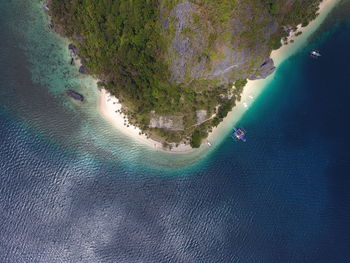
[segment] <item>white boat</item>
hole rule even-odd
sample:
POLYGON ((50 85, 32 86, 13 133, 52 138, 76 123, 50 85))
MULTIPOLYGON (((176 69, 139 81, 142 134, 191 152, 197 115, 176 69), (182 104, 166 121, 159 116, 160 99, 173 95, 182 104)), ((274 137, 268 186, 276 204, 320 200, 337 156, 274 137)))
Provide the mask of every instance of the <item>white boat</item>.
POLYGON ((316 58, 321 57, 321 53, 317 50, 311 50, 310 52, 310 56, 314 58, 316 58))
POLYGON ((207 144, 210 148, 212 145, 210 141, 207 141, 207 144))

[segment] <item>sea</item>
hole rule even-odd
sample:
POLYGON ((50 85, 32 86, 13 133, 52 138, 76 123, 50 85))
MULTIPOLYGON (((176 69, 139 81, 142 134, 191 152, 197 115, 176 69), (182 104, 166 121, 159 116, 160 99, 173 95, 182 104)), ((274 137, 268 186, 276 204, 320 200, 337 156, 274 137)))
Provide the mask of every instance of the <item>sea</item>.
POLYGON ((0 0, 0 263, 113 262, 119 263, 160 262, 184 262, 343 263, 350 262, 350 17, 350 1, 342 0, 317 30, 294 54, 280 64, 268 84, 247 110, 237 125, 247 130, 247 143, 233 141, 228 131, 210 148, 183 155, 158 152, 136 142, 117 131, 98 114, 97 105, 98 92, 94 79, 77 73, 77 68, 69 64, 67 42, 51 32, 47 25, 49 20, 42 8, 42 2, 35 0, 0 0), (72 87, 86 97, 85 103, 74 102, 64 94, 68 87, 72 87), (310 49, 318 49, 323 55, 318 59, 309 58, 310 49))

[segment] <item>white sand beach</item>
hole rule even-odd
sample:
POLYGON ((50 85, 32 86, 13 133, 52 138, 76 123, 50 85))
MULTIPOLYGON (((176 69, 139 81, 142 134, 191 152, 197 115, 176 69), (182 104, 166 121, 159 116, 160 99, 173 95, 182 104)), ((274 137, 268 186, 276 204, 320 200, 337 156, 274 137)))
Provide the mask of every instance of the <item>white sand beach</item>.
MULTIPOLYGON (((212 130, 207 139, 213 146, 218 145, 222 139, 230 132, 235 123, 237 123, 257 97, 274 77, 274 73, 266 79, 256 80, 248 82, 242 94, 241 99, 224 120, 216 127, 212 130)), ((100 96, 98 105, 98 109, 104 119, 105 119, 121 132, 142 143, 156 150, 164 150, 161 143, 151 139, 140 133, 140 129, 128 123, 127 118, 121 113, 117 111, 122 107, 118 100, 118 99, 112 96, 103 89, 101 89, 100 96)), ((300 29, 302 33, 300 36, 289 38, 294 40, 294 42, 283 46, 279 49, 272 52, 271 57, 274 60, 276 68, 286 59, 295 53, 299 48, 305 44, 310 36, 322 23, 329 13, 341 0, 324 0, 320 5, 319 14, 315 20, 311 22, 308 26, 300 29)), ((186 153, 194 151, 189 145, 182 144, 177 147, 173 147, 170 152, 168 149, 167 152, 178 153, 186 153)), ((200 149, 204 149, 209 147, 204 141, 200 149)))
MULTIPOLYGON (((101 89, 98 105, 98 108, 103 118, 109 122, 116 128, 121 132, 142 143, 156 150, 163 150, 162 143, 148 138, 145 134, 141 134, 141 130, 139 128, 132 125, 128 122, 127 118, 124 114, 119 111, 122 107, 117 98, 113 96, 108 92, 104 89, 101 89)), ((171 150, 171 152, 188 152, 193 149, 188 145, 181 144, 177 147, 171 150)))

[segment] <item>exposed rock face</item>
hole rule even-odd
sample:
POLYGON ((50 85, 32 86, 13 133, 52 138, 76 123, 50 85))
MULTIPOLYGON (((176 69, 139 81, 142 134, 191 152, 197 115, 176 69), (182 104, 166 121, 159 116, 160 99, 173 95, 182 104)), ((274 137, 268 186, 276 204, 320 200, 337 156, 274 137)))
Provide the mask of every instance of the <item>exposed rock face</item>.
POLYGON ((197 121, 197 125, 199 125, 204 122, 207 118, 207 111, 205 110, 197 110, 196 113, 197 121))
POLYGON ((217 25, 213 25, 207 20, 203 19, 203 9, 193 1, 186 0, 174 6, 167 19, 163 19, 163 26, 164 34, 169 35, 169 28, 173 27, 175 29, 168 50, 167 57, 172 81, 177 84, 188 84, 195 80, 213 80, 219 85, 232 83, 237 79, 255 79, 264 78, 274 71, 273 61, 269 59, 270 53, 269 41, 271 37, 278 29, 278 25, 263 7, 259 8, 253 7, 244 1, 240 1, 239 5, 231 19, 222 27, 218 30, 217 25), (255 32, 251 32, 252 28, 250 26, 258 28, 256 25, 262 25, 255 32), (200 21, 195 17, 202 17, 200 21))
POLYGON ((271 58, 267 60, 266 60, 255 73, 249 76, 249 79, 252 80, 258 79, 265 78, 271 74, 275 71, 275 68, 273 60, 271 58))
POLYGON ((183 116, 165 115, 158 115, 153 113, 150 120, 150 124, 149 127, 154 128, 159 128, 167 130, 171 130, 175 131, 179 130, 183 130, 183 116))
MULTIPOLYGON (((206 39, 201 36, 205 33, 200 27, 193 27, 194 22, 193 20, 193 16, 196 11, 196 6, 188 1, 183 1, 185 2, 176 5, 170 15, 170 20, 173 21, 173 25, 175 28, 175 35, 168 49, 171 61, 170 66, 171 76, 171 80, 177 84, 184 83, 187 75, 192 79, 186 81, 188 82, 196 78, 200 77, 206 68, 206 58, 201 59, 194 64, 192 61, 195 57, 200 57, 203 49, 207 46, 206 39), (194 34, 190 36, 190 31, 194 31, 194 34)), ((166 26, 170 26, 171 22, 166 25, 166 26)))

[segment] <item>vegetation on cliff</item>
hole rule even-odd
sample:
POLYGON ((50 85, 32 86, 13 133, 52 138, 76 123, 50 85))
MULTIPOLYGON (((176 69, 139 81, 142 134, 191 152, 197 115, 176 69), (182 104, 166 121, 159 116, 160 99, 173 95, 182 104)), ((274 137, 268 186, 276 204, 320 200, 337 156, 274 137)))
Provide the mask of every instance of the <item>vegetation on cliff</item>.
POLYGON ((120 99, 131 122, 137 125, 151 137, 169 143, 188 142, 194 147, 198 147, 202 138, 225 117, 239 99, 247 79, 264 78, 274 70, 273 62, 269 60, 271 50, 279 47, 283 38, 299 24, 305 25, 311 20, 315 18, 320 0, 170 0, 166 1, 154 0, 71 0, 67 1, 51 0, 49 6, 55 28, 58 32, 70 38, 78 48, 82 62, 90 72, 101 80, 101 84, 120 99))

